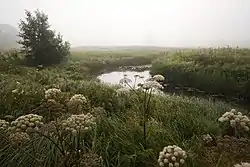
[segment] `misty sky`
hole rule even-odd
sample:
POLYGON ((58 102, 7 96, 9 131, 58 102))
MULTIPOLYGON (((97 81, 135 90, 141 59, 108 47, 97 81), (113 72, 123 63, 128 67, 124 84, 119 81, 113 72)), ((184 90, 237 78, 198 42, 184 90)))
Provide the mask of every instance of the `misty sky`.
POLYGON ((0 0, 0 24, 8 24, 16 26, 20 19, 24 17, 24 9, 33 11, 38 8, 49 15, 49 21, 52 26, 57 32, 61 32, 65 39, 70 41, 72 46, 85 45, 145 45, 168 46, 185 46, 189 47, 198 46, 219 46, 228 45, 250 46, 250 0, 0 0))

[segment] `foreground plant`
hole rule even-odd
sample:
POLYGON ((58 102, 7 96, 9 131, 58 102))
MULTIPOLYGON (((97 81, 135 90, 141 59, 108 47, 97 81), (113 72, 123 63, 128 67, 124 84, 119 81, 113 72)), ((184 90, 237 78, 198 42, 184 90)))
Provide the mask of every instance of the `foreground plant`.
POLYGON ((8 122, 4 120, 0 120, 0 131, 4 131, 8 129, 9 125, 9 122, 8 122))
POLYGON ((229 122, 229 125, 233 128, 235 135, 235 136, 239 136, 241 134, 239 134, 241 130, 243 130, 247 132, 248 131, 249 131, 250 124, 250 120, 247 116, 242 114, 241 112, 237 112, 235 109, 231 109, 231 111, 229 112, 224 113, 218 120, 219 122, 224 123, 229 122))
POLYGON ((163 152, 162 150, 159 154, 158 163, 160 167, 178 167, 184 164, 187 157, 187 156, 186 152, 179 147, 175 145, 171 146, 164 147, 163 152))
POLYGON ((72 115, 67 119, 62 121, 62 125, 63 129, 70 132, 75 136, 79 133, 84 133, 90 130, 95 124, 95 119, 89 112, 88 114, 72 115))
MULTIPOLYGON (((146 125, 148 121, 149 120, 151 107, 150 106, 151 100, 153 93, 154 90, 162 89, 164 87, 158 82, 162 82, 165 80, 164 76, 160 75, 156 75, 152 77, 145 80, 143 84, 139 84, 139 90, 140 88, 143 92, 143 98, 141 98, 141 94, 138 94, 137 90, 134 85, 134 87, 132 87, 129 83, 129 82, 133 82, 125 76, 124 77, 120 82, 124 83, 132 90, 137 94, 139 99, 142 100, 143 108, 142 106, 143 116, 143 121, 142 119, 143 125, 143 130, 144 146, 147 147, 147 130, 146 125)), ((120 88, 120 91, 118 88, 118 93, 121 94, 121 93, 125 94, 129 91, 128 90, 127 88, 120 88)), ((135 79, 136 82, 136 78, 140 76, 136 76, 135 79)))
POLYGON ((45 91, 45 99, 47 100, 52 99, 56 100, 54 99, 57 99, 57 97, 61 92, 61 90, 56 88, 52 88, 45 91))
POLYGON ((83 109, 83 105, 87 104, 87 100, 86 97, 81 94, 76 94, 72 96, 67 104, 67 106, 70 112, 73 113, 80 113, 83 109))

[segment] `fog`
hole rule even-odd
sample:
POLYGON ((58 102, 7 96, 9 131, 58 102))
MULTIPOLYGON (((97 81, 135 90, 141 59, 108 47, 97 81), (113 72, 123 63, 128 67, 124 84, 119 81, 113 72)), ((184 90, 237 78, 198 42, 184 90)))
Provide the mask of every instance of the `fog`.
POLYGON ((69 40, 73 46, 88 45, 144 45, 186 47, 223 46, 227 45, 249 47, 250 45, 250 0, 0 0, 0 24, 9 24, 17 27, 19 20, 24 17, 24 9, 31 10, 40 9, 49 16, 49 21, 52 26, 57 32, 61 32, 65 40, 69 40))

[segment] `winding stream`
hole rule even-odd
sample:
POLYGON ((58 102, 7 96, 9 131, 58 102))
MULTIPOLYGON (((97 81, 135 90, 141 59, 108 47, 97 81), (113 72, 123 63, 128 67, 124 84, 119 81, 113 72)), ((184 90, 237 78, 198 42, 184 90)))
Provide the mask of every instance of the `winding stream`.
MULTIPOLYGON (((134 71, 131 69, 123 71, 116 71, 105 73, 102 74, 97 77, 102 83, 110 84, 114 85, 118 85, 120 80, 126 75, 126 78, 130 79, 133 82, 130 82, 130 84, 133 88, 134 85, 136 88, 139 83, 144 83, 145 79, 151 77, 150 72, 149 70, 142 71, 138 72, 139 71, 134 71), (144 77, 142 78, 137 77, 136 81, 135 79, 135 75, 138 75, 144 77)), ((193 97, 205 98, 225 101, 231 103, 235 105, 240 105, 241 107, 248 108, 250 109, 250 108, 249 104, 245 104, 245 102, 244 101, 228 99, 224 97, 219 97, 212 95, 207 95, 203 93, 195 92, 192 90, 189 89, 185 90, 179 88, 181 87, 173 87, 170 85, 166 87, 165 87, 164 91, 160 91, 161 93, 166 94, 170 94, 183 95, 193 97)))

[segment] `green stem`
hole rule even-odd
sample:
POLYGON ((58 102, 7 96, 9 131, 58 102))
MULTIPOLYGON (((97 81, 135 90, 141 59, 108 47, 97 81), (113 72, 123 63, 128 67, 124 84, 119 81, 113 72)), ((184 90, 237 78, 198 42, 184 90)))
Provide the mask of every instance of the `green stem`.
MULTIPOLYGON (((22 151, 33 159, 37 162, 42 166, 43 166, 42 161, 38 159, 32 155, 30 154, 26 151, 21 148, 22 147, 16 146, 20 151, 22 151)), ((6 136, 1 133, 0 134, 5 140, 9 142, 9 140, 6 136)))
POLYGON ((56 142, 49 137, 45 135, 41 134, 40 133, 41 136, 47 138, 49 140, 56 146, 63 156, 65 156, 65 153, 56 142))

